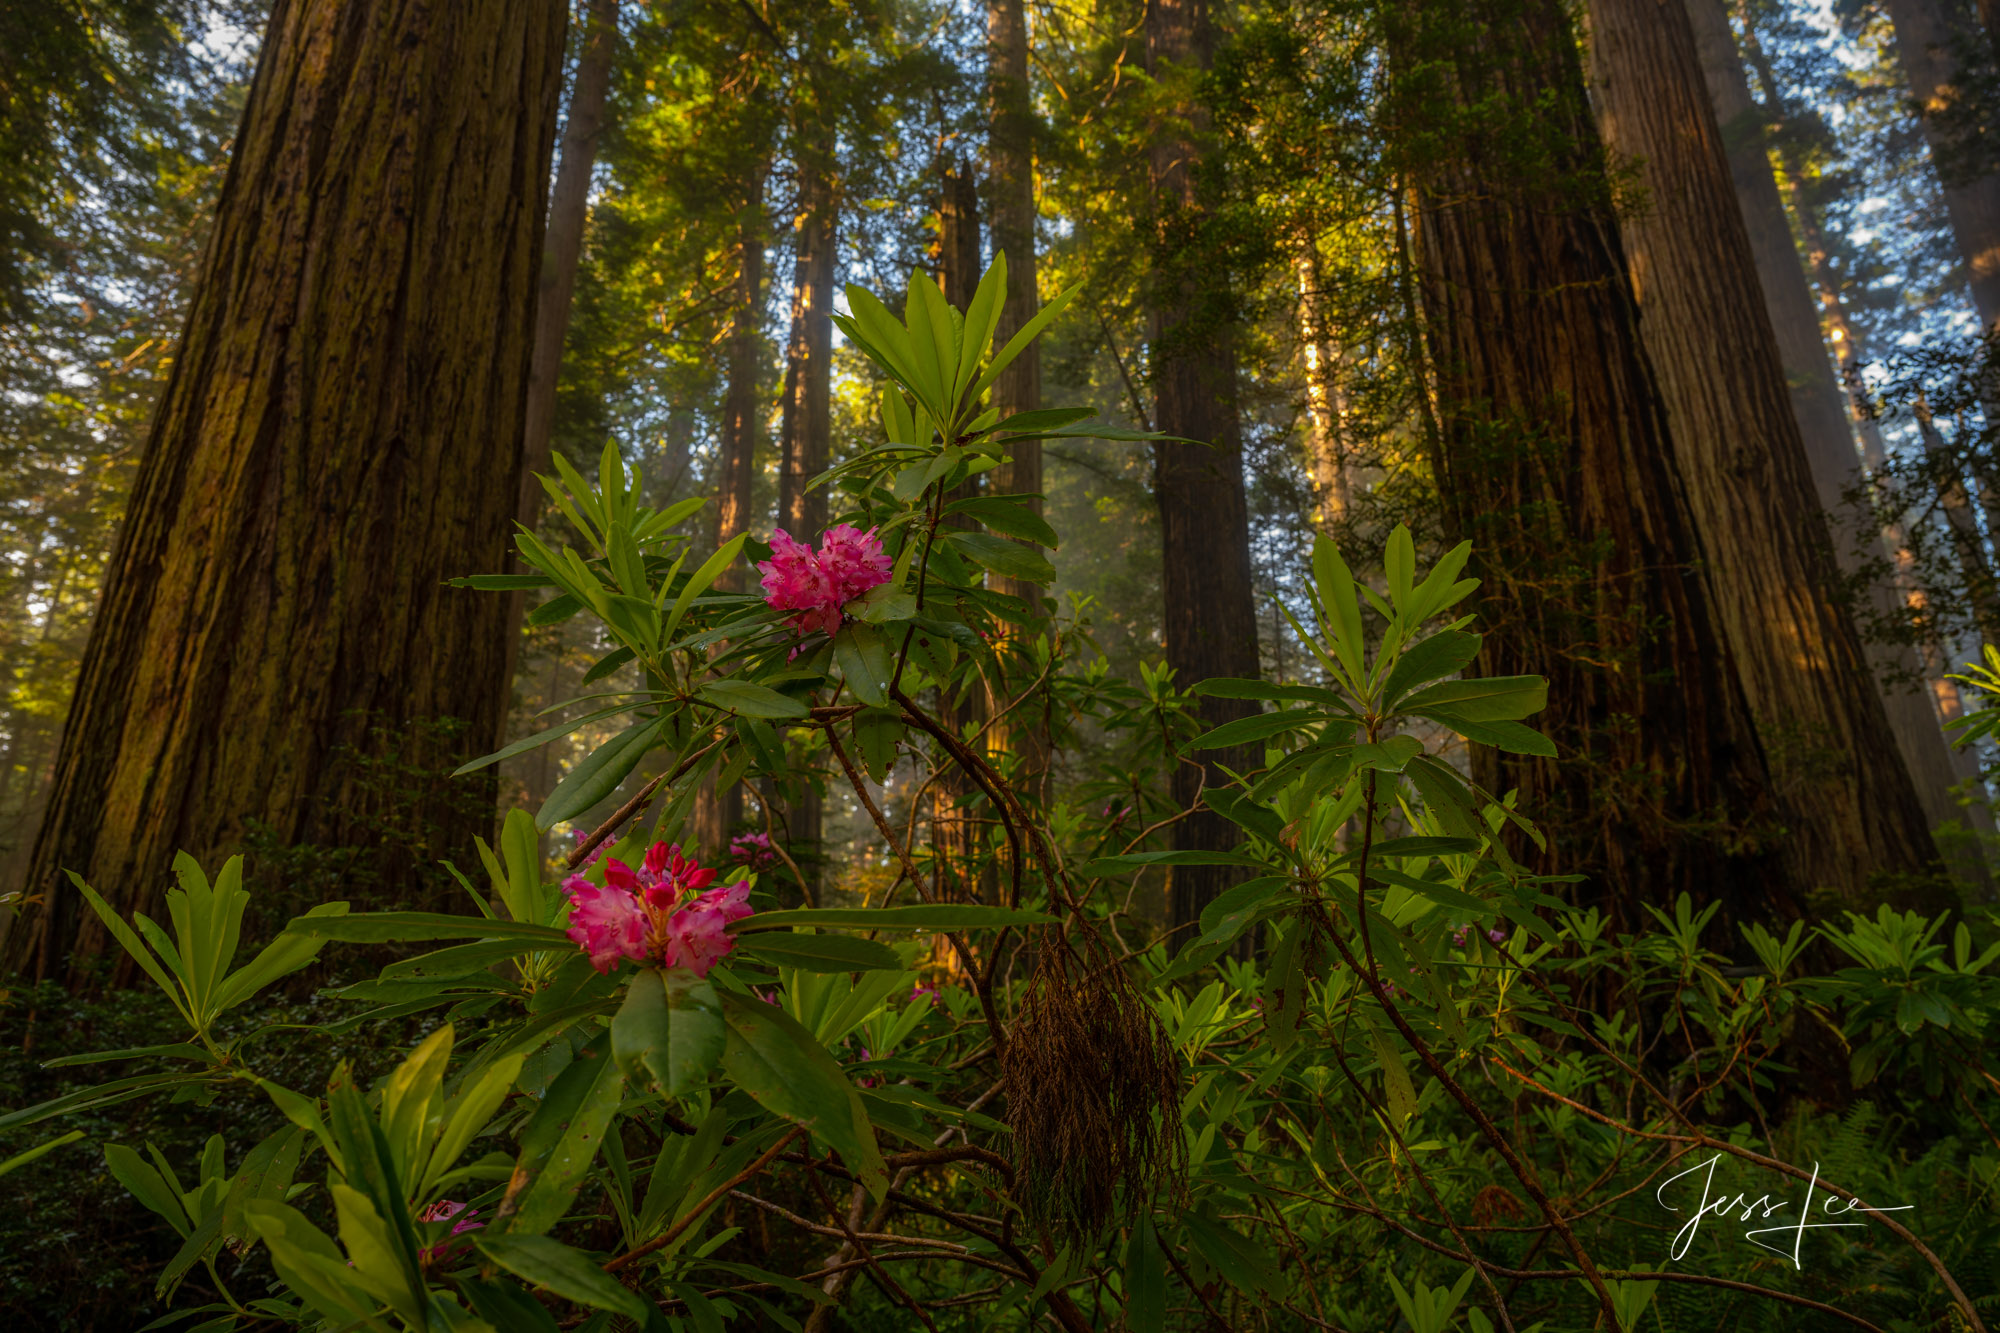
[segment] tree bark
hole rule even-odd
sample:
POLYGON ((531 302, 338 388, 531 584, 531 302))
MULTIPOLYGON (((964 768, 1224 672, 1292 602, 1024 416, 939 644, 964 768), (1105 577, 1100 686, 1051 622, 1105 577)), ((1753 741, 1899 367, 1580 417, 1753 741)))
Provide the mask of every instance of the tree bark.
MULTIPOLYGON (((538 287, 534 341, 521 446, 521 463, 515 521, 531 529, 538 528, 549 498, 539 478, 550 471, 557 386, 589 208, 589 187, 601 133, 612 64, 618 44, 618 0, 589 0, 583 49, 579 56, 566 119, 561 135, 559 163, 551 196, 538 287)), ((511 687, 515 679, 528 600, 526 589, 508 593, 506 675, 511 687)))
POLYGON ((1538 674, 1549 678, 1549 709, 1531 721, 1557 744, 1555 760, 1474 748, 1474 774, 1493 791, 1519 790, 1519 807, 1549 835, 1543 848, 1521 840, 1517 854, 1541 873, 1585 873, 1616 920, 1636 924, 1642 903, 1667 904, 1682 892, 1723 901, 1731 915, 1766 915, 1796 906, 1804 886, 1790 862, 1778 856, 1764 754, 1724 641, 1657 385, 1644 348, 1570 24, 1562 0, 1482 0, 1473 43, 1428 5, 1399 11, 1390 46, 1396 104, 1430 142, 1412 164, 1417 189, 1420 289, 1440 420, 1434 464, 1452 533, 1473 541, 1486 639, 1477 669, 1485 675, 1538 674))
MULTIPOLYGON (((1202 245, 1209 212, 1196 178, 1209 118, 1189 89, 1190 76, 1210 67, 1215 47, 1207 0, 1150 0, 1144 22, 1148 71, 1155 80, 1180 89, 1177 106, 1152 129, 1149 147, 1151 200, 1157 232, 1149 314, 1156 429, 1182 439, 1155 444, 1155 494, 1161 520, 1165 656, 1182 690, 1210 677, 1257 677, 1260 671, 1236 382, 1234 315, 1228 286, 1202 245)), ((1175 764, 1170 788, 1176 806, 1196 812, 1174 825, 1175 850, 1224 850, 1239 840, 1236 826, 1199 803, 1200 790, 1226 783, 1222 765, 1245 771, 1262 757, 1247 750, 1211 751, 1175 764)), ((1191 939, 1202 909, 1234 880, 1222 867, 1175 867, 1169 885, 1169 919, 1174 947, 1191 939)), ((1238 700, 1201 699, 1194 710, 1209 727, 1253 711, 1238 700)))
POLYGON ((1592 99, 1605 146, 1638 164, 1648 207, 1621 221, 1626 257, 1641 316, 1640 328, 1666 411, 1672 448, 1707 559, 1722 632, 1764 744, 1786 837, 1779 850, 1801 882, 1861 907, 1872 903, 1871 876, 1916 874, 1938 861, 1925 815, 1898 748, 1847 607, 1835 594, 1838 576, 1751 250, 1685 10, 1679 0, 1590 0, 1592 99))
POLYGON ((538 298, 534 347, 522 447, 523 466, 516 520, 534 528, 543 512, 547 497, 535 474, 548 472, 558 379, 589 208, 590 185, 602 130, 611 70, 618 43, 618 0, 589 0, 584 45, 579 56, 567 116, 561 137, 559 165, 551 195, 538 298))
POLYGON ((823 489, 807 489, 807 484, 828 466, 830 457, 832 324, 831 317, 837 261, 837 205, 827 164, 822 161, 801 166, 801 214, 795 235, 795 260, 781 414, 780 524, 802 541, 813 542, 827 522, 827 498, 823 489))
POLYGON ((505 598, 445 586, 450 577, 502 568, 514 506, 566 13, 562 7, 493 0, 437 5, 410 0, 275 4, 180 348, 155 417, 84 659, 26 889, 35 899, 7 939, 6 965, 54 977, 108 943, 61 873, 74 869, 121 909, 155 912, 177 849, 211 865, 260 825, 279 843, 349 850, 358 881, 392 900, 425 867, 491 826, 491 784, 435 782, 401 801, 368 781, 371 764, 444 768, 497 744, 506 703, 505 598), (461 731, 449 744, 425 739, 450 718, 461 731))
MULTIPOLYGON (((765 249, 763 209, 764 169, 761 163, 746 179, 738 227, 738 268, 726 357, 727 380, 719 441, 713 539, 717 547, 749 529, 752 517, 759 425, 765 249)), ((694 842, 712 855, 719 854, 743 812, 740 786, 717 792, 715 774, 711 773, 699 788, 692 817, 694 842)), ((718 586, 739 592, 745 582, 741 567, 731 567, 718 578, 718 586)))
MULTIPOLYGON (((829 520, 826 490, 806 485, 830 464, 832 309, 838 261, 838 199, 832 174, 834 146, 829 139, 812 146, 800 164, 801 213, 795 237, 795 262, 781 414, 780 523, 803 542, 813 542, 829 520)), ((807 779, 787 810, 787 838, 803 873, 813 876, 823 834, 823 809, 818 789, 807 779)))
POLYGON ((1350 505, 1351 485, 1345 445, 1347 407, 1345 393, 1335 369, 1338 354, 1325 308, 1325 286, 1317 240, 1310 232, 1300 238, 1295 264, 1300 293, 1300 320, 1307 400, 1308 452, 1313 485, 1315 525, 1325 532, 1344 519, 1350 505))
MULTIPOLYGON (((1861 477, 1854 435, 1872 436, 1876 427, 1843 388, 1850 372, 1858 377, 1859 343, 1845 316, 1815 214, 1800 190, 1799 163, 1785 160, 1785 179, 1807 252, 1803 267, 1771 160, 1766 123, 1782 111, 1782 98, 1760 61, 1766 107, 1754 99, 1731 27, 1726 0, 1685 0, 1701 66, 1720 134, 1812 476, 1832 531, 1836 557, 1850 576, 1859 569, 1865 545, 1872 542, 1886 554, 1891 548, 1883 533, 1866 534, 1856 526, 1860 517, 1841 497, 1861 477), (1841 355, 1837 370, 1820 331, 1823 315, 1841 355)), ((1888 719, 1931 827, 1967 820, 1951 789, 1965 777, 1946 742, 1930 698, 1911 684, 1927 674, 1915 647, 1907 644, 1866 645, 1888 719)), ((1868 593, 1877 616, 1894 616, 1900 590, 1878 582, 1868 593)), ((1961 868, 1977 877, 1983 868, 1968 861, 1961 868)), ((1789 141, 1779 141, 1780 155, 1794 154, 1789 141)), ((1748 50, 1754 61, 1760 56, 1753 37, 1748 50)))
MULTIPOLYGON (((993 251, 1008 261, 1006 289, 994 342, 1001 348, 1038 312, 1034 127, 1028 64, 1028 32, 1023 0, 989 0, 987 11, 987 76, 989 100, 987 190, 989 227, 993 251)), ((1038 801, 1044 794, 1048 752, 1046 715, 1030 703, 1000 717, 987 736, 992 754, 1010 758, 1015 779, 1025 794, 1038 801)), ((1043 442, 1029 439, 1009 446, 1009 459, 989 475, 995 493, 1016 496, 1037 515, 1043 511, 1043 442)), ((1001 419, 1041 407, 1040 345, 1034 342, 1003 371, 992 388, 992 402, 1001 419)), ((995 575, 990 584, 998 592, 1021 599, 1037 615, 1042 607, 1042 589, 1031 582, 995 575)), ((1003 660, 1012 661, 1009 650, 1031 634, 1010 628, 1000 637, 1003 660)), ((1007 700, 989 699, 989 715, 1000 712, 1007 700)))
MULTIPOLYGON (((763 176, 761 170, 750 179, 738 239, 738 270, 726 357, 726 385, 718 451, 715 542, 719 545, 748 530, 751 523, 760 417, 760 391, 765 253, 762 211, 763 176)), ((722 581, 733 589, 741 582, 739 571, 726 571, 722 581)))
MULTIPOLYGON (((1970 35, 1969 26, 1941 0, 1880 0, 1894 27, 1896 51, 1934 160, 1948 160, 1935 115, 1958 96, 1956 59, 1952 50, 1954 39, 1970 35)), ((1972 179, 1945 179, 1943 193, 1950 226, 1967 269, 1967 278, 1981 327, 1989 333, 2000 329, 2000 172, 1988 172, 1972 179)))

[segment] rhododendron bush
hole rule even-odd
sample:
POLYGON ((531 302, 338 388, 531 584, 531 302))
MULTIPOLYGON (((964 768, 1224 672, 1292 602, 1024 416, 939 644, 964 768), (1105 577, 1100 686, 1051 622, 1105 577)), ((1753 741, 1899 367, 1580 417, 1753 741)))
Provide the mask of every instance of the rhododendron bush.
MULTIPOLYGON (((527 574, 475 576, 472 587, 542 594, 535 621, 592 616, 608 643, 574 719, 468 766, 474 769, 596 723, 612 731, 533 812, 511 811, 495 844, 464 849, 464 914, 318 907, 238 966, 247 889, 236 860, 210 878, 182 857, 166 923, 121 919, 80 881, 92 908, 189 1027, 184 1043, 74 1058, 120 1062, 109 1080, 0 1118, 7 1130, 150 1097, 274 1107, 282 1127, 250 1144, 217 1136, 196 1163, 112 1144, 108 1170, 181 1238, 157 1285, 164 1302, 196 1274, 205 1298, 178 1311, 204 1329, 292 1325, 330 1330, 1214 1328, 1515 1327, 1524 1274, 1577 1326, 1632 1327, 1657 1287, 1614 1209, 1575 1201, 1619 1186, 1611 1162, 1711 1146, 1674 1106, 1646 1109, 1647 1079, 1594 1116, 1641 1132, 1523 1134, 1524 1098, 1574 1108, 1583 1067, 1633 1071, 1630 1032, 1579 1020, 1549 976, 1614 952, 1628 977, 1654 966, 1709 987, 1676 1029, 1697 1086, 1759 1097, 1747 1052, 1793 1013, 1841 1004, 1794 975, 1802 942, 1746 933, 1764 969, 1724 976, 1684 902, 1676 947, 1653 958, 1612 941, 1509 859, 1503 835, 1532 839, 1531 814, 1474 787, 1453 757, 1468 742, 1551 756, 1526 720, 1546 702, 1539 679, 1476 676, 1463 546, 1421 572, 1407 531, 1388 537, 1381 587, 1358 582, 1331 543, 1318 541, 1300 603, 1279 607, 1313 660, 1294 680, 1115 681, 1088 642, 1080 609, 1001 591, 990 576, 1046 587, 1058 541, 1034 501, 983 483, 1018 442, 1070 434, 1145 440, 1055 409, 999 419, 985 399, 996 375, 1071 299, 1065 292, 1003 348, 992 348, 1005 264, 998 260, 964 313, 915 276, 901 318, 855 287, 840 328, 885 377, 878 439, 856 441, 822 478, 835 519, 823 533, 739 534, 704 554, 689 533, 700 502, 649 508, 639 479, 608 449, 593 485, 561 458, 547 484, 575 545, 518 535, 527 574), (334 1025, 412 1034, 398 1066, 374 1081, 341 1064, 317 1086, 289 1086, 271 1073, 276 1026, 229 1018, 280 978, 358 946, 380 950, 380 973, 330 992, 353 1009, 334 1025), (866 897, 824 894, 785 835, 788 806, 816 796, 848 802, 873 835, 866 897), (1247 745, 1262 761, 1200 797, 1239 832, 1224 850, 1170 851, 1169 766, 1247 745), (1172 942, 1137 904, 1185 864, 1231 867, 1238 880, 1172 942), (692 816, 699 793, 744 785, 764 820, 700 846, 692 816), (1069 738, 1088 730, 1112 757, 1091 773, 1053 776, 1069 738), (1251 701, 1251 715, 1203 732, 1190 694, 1251 701), (1344 1264, 1355 1281, 1342 1307, 1323 1275, 1344 1264), (551 864, 543 840, 569 824, 576 840, 551 864)), ((1923 1039, 1883 1048, 1877 1064, 1929 1058, 1923 1039)), ((1859 925, 1841 948, 1877 949, 1859 925)))

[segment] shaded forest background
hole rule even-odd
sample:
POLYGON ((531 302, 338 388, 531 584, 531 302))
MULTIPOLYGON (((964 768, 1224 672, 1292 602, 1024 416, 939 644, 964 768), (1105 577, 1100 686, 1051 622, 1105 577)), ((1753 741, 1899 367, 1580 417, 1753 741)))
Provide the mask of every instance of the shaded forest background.
MULTIPOLYGON (((888 290, 913 266, 965 283, 1011 233, 1043 294, 1082 279, 1085 294, 1055 326, 1030 393, 1155 429, 1184 345, 1227 360, 1233 413, 1187 434, 1240 437, 1259 670, 1274 680, 1310 678, 1312 664, 1281 616, 1312 532, 1330 532, 1358 562, 1400 521, 1432 544, 1469 526, 1438 493, 1433 361, 1417 313, 1423 225, 1406 210, 1449 141, 1398 108, 1384 87, 1379 6, 1234 4, 1198 21, 1195 44, 1165 62, 1139 4, 617 4, 602 0, 572 15, 522 458, 535 471, 552 449, 588 468, 606 440, 645 469, 658 498, 711 497, 718 536, 813 518, 801 478, 871 439, 877 387, 823 319, 845 281, 888 290), (1148 168, 1167 123, 1190 125, 1193 230, 1164 242, 1148 168), (1011 129, 993 95, 993 53, 1017 20, 1028 83, 1011 129), (1032 229, 1007 215, 1007 142, 1032 169, 1032 229), (1160 285, 1172 279, 1190 293, 1180 330, 1160 338, 1160 285)), ((1973 5, 1941 0, 1822 4, 1688 4, 1763 273, 1790 261, 1797 300, 1766 293, 1807 450, 1846 460, 1847 478, 1816 476, 1846 580, 1840 595, 1865 638, 1924 811, 1961 879, 1983 882, 1979 843, 1993 828, 1974 753, 1946 757, 1933 728, 1963 709, 1950 674, 2000 627, 1993 567, 1999 503, 1977 339, 1994 315, 1993 55, 1973 5)), ((0 878, 18 891, 26 875, 80 661, 154 406, 171 366, 260 40, 259 5, 132 2, 103 8, 17 7, 8 19, 10 107, 4 207, 4 569, 0 611, 0 878)), ((1049 517, 1065 535, 1054 599, 1086 622, 1112 673, 1135 681, 1167 637, 1162 555, 1208 561, 1228 545, 1196 522, 1165 552, 1153 453, 1119 444, 1067 442, 1039 461, 1049 517)), ((445 716, 350 725, 328 754, 347 774, 303 801, 381 792, 330 846, 252 820, 233 830, 306 902, 357 875, 386 874, 403 893, 444 848, 421 824, 484 819, 485 789, 439 776, 475 751, 445 716), (422 852, 391 868, 353 850, 393 843, 422 852)), ((511 650, 510 741, 556 722, 604 646, 530 617, 511 650)), ((1763 536, 1742 525, 1703 531, 1728 620, 1787 577, 1755 556, 1763 536)), ((499 769, 498 805, 537 808, 570 766, 609 734, 591 725, 499 769)), ((849 888, 878 871, 846 851, 855 810, 792 811, 803 850, 849 888)), ((1765 726, 1781 783, 1812 784, 1813 755, 1860 745, 1852 736, 1765 726)), ((1652 210, 1640 149, 1606 128, 1629 246, 1652 210)), ((729 793, 703 808, 715 825, 758 823, 729 793)), ((526 481, 521 519, 562 523, 526 481)), ((1725 411, 1702 430, 1753 433, 1725 411)))

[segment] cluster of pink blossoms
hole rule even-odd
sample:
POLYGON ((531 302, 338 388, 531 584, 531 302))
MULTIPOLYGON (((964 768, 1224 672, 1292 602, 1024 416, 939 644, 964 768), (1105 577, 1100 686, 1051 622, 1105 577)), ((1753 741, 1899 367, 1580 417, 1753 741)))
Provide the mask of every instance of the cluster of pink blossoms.
POLYGON ((428 1268, 456 1257, 469 1243, 453 1244, 455 1238, 469 1231, 483 1229, 486 1224, 475 1219, 480 1210, 468 1208, 465 1203, 451 1200, 438 1200, 421 1211, 416 1220, 423 1223, 451 1221, 452 1225, 448 1237, 437 1244, 423 1248, 419 1254, 420 1263, 428 1268))
POLYGON ((732 839, 729 850, 731 860, 754 869, 762 869, 774 863, 778 858, 768 833, 752 832, 738 835, 732 839))
POLYGON ((818 629, 830 635, 840 628, 844 604, 889 580, 894 566, 873 528, 864 532, 844 523, 827 530, 817 552, 781 529, 772 532, 772 559, 759 563, 766 603, 774 609, 795 612, 789 622, 801 636, 818 629))
POLYGON ((611 972, 625 959, 689 969, 699 978, 735 946, 727 925, 754 913, 748 904, 749 884, 742 880, 720 888, 708 888, 718 873, 682 856, 679 847, 660 843, 651 847, 637 872, 614 858, 605 858, 603 886, 573 874, 563 885, 571 900, 569 937, 584 949, 599 972, 611 972))

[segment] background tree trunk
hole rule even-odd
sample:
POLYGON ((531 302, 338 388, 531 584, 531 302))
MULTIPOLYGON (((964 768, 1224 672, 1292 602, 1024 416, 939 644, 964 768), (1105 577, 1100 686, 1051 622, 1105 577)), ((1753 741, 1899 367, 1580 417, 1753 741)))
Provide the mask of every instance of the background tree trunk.
POLYGON ((590 186, 602 131, 611 71, 618 44, 618 0, 590 0, 586 14, 586 28, 561 139, 559 164, 550 200, 546 241, 539 283, 534 349, 522 446, 523 467, 517 521, 535 527, 548 499, 535 474, 548 472, 558 380, 589 209, 590 186))
POLYGON ((1811 889, 1834 889, 1850 905, 1869 905, 1871 873, 1913 874, 1937 863, 1937 853, 1846 606, 1834 595, 1838 576, 1745 229, 1684 8, 1675 0, 1590 0, 1592 100, 1606 147, 1638 164, 1648 206, 1620 224, 1644 339, 1667 414, 1675 459, 1706 555, 1720 624, 1766 750, 1779 815, 1789 830, 1779 850, 1811 889))
MULTIPOLYGON (((976 795, 977 787, 963 771, 950 767, 932 784, 931 811, 934 850, 943 871, 943 892, 964 902, 988 898, 993 879, 983 886, 980 866, 985 823, 993 818, 990 808, 976 795)), ((968 309, 982 275, 978 188, 972 164, 947 155, 940 164, 936 277, 946 300, 962 314, 968 309)), ((982 679, 968 682, 956 697, 940 689, 939 720, 956 732, 983 725, 989 714, 986 688, 982 679)), ((946 496, 948 502, 981 494, 981 477, 970 477, 946 496)), ((938 953, 954 970, 958 962, 942 939, 938 953)), ((945 525, 969 529, 975 525, 961 517, 947 517, 945 525)))
MULTIPOLYGON (((1210 676, 1256 677, 1260 670, 1235 374, 1236 343, 1228 282, 1202 248, 1205 207, 1196 181, 1208 116, 1186 90, 1171 116, 1151 130, 1151 192, 1157 232, 1150 320, 1151 364, 1156 430, 1184 438, 1156 444, 1155 496, 1161 518, 1163 625, 1167 660, 1182 690, 1210 676)), ((1146 56, 1151 77, 1189 89, 1188 76, 1210 66, 1214 46, 1206 0, 1150 0, 1145 21, 1146 56)), ((1169 911, 1173 948, 1191 939, 1202 909, 1233 881, 1232 873, 1223 867, 1175 867, 1170 880, 1169 911)), ((1262 757, 1247 750, 1210 751, 1175 765, 1171 797, 1180 808, 1198 807, 1200 789, 1222 784, 1221 764, 1243 771, 1262 757)), ((1226 850, 1240 839, 1235 825, 1201 806, 1173 827, 1175 850, 1226 850)), ((1206 698, 1196 706, 1201 721, 1210 727, 1254 710, 1241 702, 1206 698)))
POLYGON ((1551 707, 1533 721, 1559 748, 1554 760, 1474 749, 1474 774, 1496 793, 1513 789, 1549 837, 1544 850, 1523 841, 1517 851, 1536 870, 1588 874, 1617 917, 1636 923, 1640 906, 1704 888, 1742 915, 1767 914, 1796 902, 1800 887, 1789 864, 1770 854, 1774 828, 1762 750, 1727 652, 1630 291, 1572 31, 1561 0, 1485 0, 1476 44, 1418 5, 1402 10, 1391 38, 1391 60, 1404 82, 1396 97, 1423 129, 1441 134, 1416 163, 1423 308, 1441 420, 1435 467, 1450 529, 1473 543, 1480 578, 1481 673, 1547 676, 1551 707))
MULTIPOLYGON (((1881 533, 1864 533, 1855 526, 1860 516, 1842 501, 1842 493, 1861 478, 1854 431, 1874 424, 1855 415, 1820 330, 1820 310, 1799 253, 1769 154, 1765 119, 1781 109, 1773 97, 1769 113, 1754 100, 1730 25, 1726 0, 1685 0, 1697 52, 1748 238, 1755 268, 1815 488, 1829 521, 1836 557, 1851 576, 1858 568, 1866 543, 1887 551, 1881 533)), ((1966 822, 1967 814, 1954 799, 1951 788, 1961 779, 1930 699, 1910 683, 1924 678, 1924 668, 1913 646, 1900 644, 1866 645, 1889 723, 1930 827, 1966 822)), ((1884 583, 1868 590, 1877 616, 1894 614, 1897 591, 1884 583)), ((1835 326, 1844 353, 1853 350, 1853 334, 1842 322, 1835 326)), ((1801 217, 1809 252, 1814 251, 1809 215, 1801 217)), ((1969 861, 1958 869, 1979 876, 1984 868, 1969 861)), ((1819 265, 1826 261, 1823 245, 1815 251, 1819 265)), ((1796 186, 1797 177, 1788 165, 1786 178, 1796 186)))
POLYGON ((1967 180, 1941 168, 1951 158, 1933 116, 1955 97, 1958 74, 1953 47, 1954 39, 1970 35, 1970 30, 1939 0, 1880 0, 1894 27, 1897 57, 1919 111, 1927 142, 1945 178, 1943 193, 1951 228, 1966 264, 1973 300, 1983 330, 2000 330, 2000 172, 1988 172, 1967 180))
POLYGON ((515 504, 546 194, 560 87, 564 8, 505 0, 358 0, 310 5, 281 0, 274 6, 184 336, 156 414, 84 661, 27 887, 42 902, 14 923, 4 962, 50 976, 105 946, 101 928, 60 873, 75 869, 121 909, 155 911, 177 849, 212 865, 259 825, 279 844, 347 849, 366 897, 394 900, 425 867, 491 826, 491 784, 434 782, 399 801, 368 781, 371 762, 436 770, 497 744, 506 700, 506 598, 445 587, 447 578, 502 568, 515 504))
POLYGON ((1306 393, 1308 449, 1313 489, 1313 521, 1323 531, 1330 529, 1344 518, 1350 505, 1351 487, 1345 444, 1346 406, 1344 391, 1336 371, 1337 351, 1326 312, 1325 285, 1317 239, 1309 230, 1300 238, 1295 263, 1300 295, 1300 317, 1306 393))
MULTIPOLYGON (((830 464, 832 331, 831 316, 837 270, 838 202, 831 171, 833 144, 822 144, 801 163, 801 214, 795 239, 796 253, 781 414, 780 523, 803 542, 813 542, 828 522, 828 499, 824 488, 807 489, 807 484, 830 464)), ((818 791, 809 781, 800 783, 800 795, 787 808, 787 838, 803 874, 813 876, 823 835, 823 808, 818 791)))
MULTIPOLYGON (((1028 65, 1028 29, 1022 0, 990 0, 987 7, 988 163, 986 192, 992 249, 1008 261, 1006 289, 994 345, 1001 348, 1038 312, 1034 123, 1028 65)), ((1047 778, 1047 716, 1030 704, 996 720, 988 736, 991 753, 1007 763, 1024 793, 1039 802, 1047 778)), ((1010 446, 1010 460, 988 475, 995 493, 1024 496, 1022 503, 1039 515, 1043 510, 1043 442, 1029 439, 1010 446)), ((1004 370, 994 384, 992 402, 1002 418, 1041 407, 1040 341, 1035 342, 1004 370)), ((1042 588, 1030 582, 995 575, 989 582, 996 591, 1019 598, 1038 611, 1042 605, 1042 588)), ((1000 650, 1006 661, 1013 640, 1027 636, 1016 631, 1002 634, 1000 650)), ((989 699, 989 715, 1000 712, 1007 701, 996 696, 989 699)), ((1008 679, 1010 688, 1026 684, 1008 679)))
MULTIPOLYGON (((727 379, 719 443, 713 537, 717 546, 748 530, 752 517, 761 408, 760 393, 765 253, 763 199, 766 172, 762 164, 747 178, 738 242, 738 270, 727 350, 727 379)), ((719 855, 743 810, 741 786, 718 792, 715 773, 709 773, 698 790, 691 819, 693 842, 711 856, 719 855)), ((745 582, 742 568, 733 566, 717 578, 719 586, 740 591, 745 582)))
POLYGON ((795 236, 796 252, 781 412, 779 523, 801 541, 814 542, 827 522, 827 499, 824 489, 807 490, 807 484, 829 465, 832 332, 831 315, 836 273, 837 212, 832 183, 821 165, 801 168, 801 215, 795 236))

